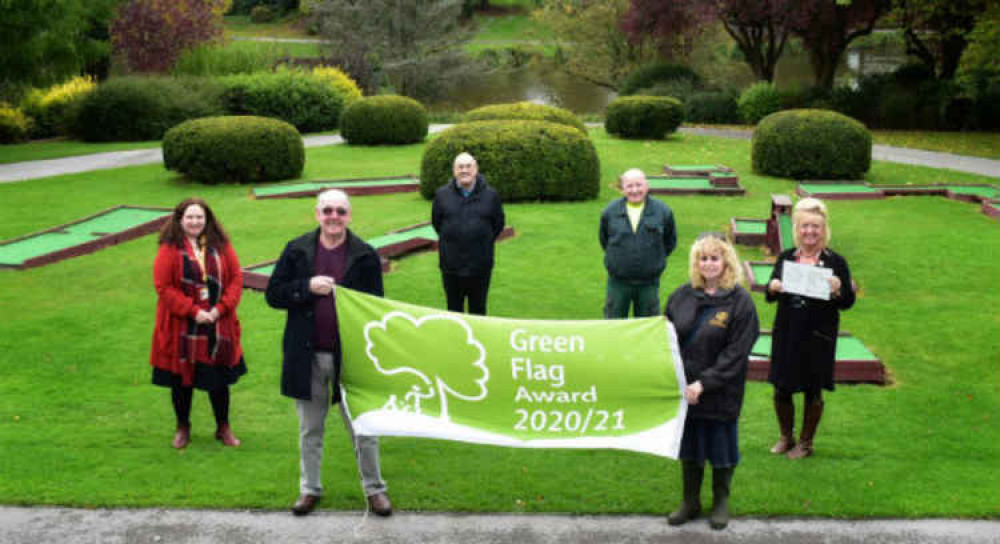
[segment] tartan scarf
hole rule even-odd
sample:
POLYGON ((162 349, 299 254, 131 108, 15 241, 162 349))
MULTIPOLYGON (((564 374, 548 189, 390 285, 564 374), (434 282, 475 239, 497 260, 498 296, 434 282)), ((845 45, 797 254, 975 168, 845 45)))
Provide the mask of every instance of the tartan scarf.
MULTIPOLYGON (((185 384, 193 383, 195 363, 213 365, 232 366, 233 350, 232 338, 226 335, 220 326, 223 320, 221 318, 213 324, 198 324, 193 317, 188 317, 186 325, 180 331, 179 358, 182 377, 185 384)), ((204 254, 204 274, 195 254, 195 248, 185 239, 184 248, 178 248, 178 257, 181 261, 182 268, 181 289, 202 310, 209 311, 219 302, 223 289, 222 278, 225 273, 223 262, 216 248, 207 248, 204 254), (203 288, 208 289, 208 300, 202 300, 200 294, 203 288)))

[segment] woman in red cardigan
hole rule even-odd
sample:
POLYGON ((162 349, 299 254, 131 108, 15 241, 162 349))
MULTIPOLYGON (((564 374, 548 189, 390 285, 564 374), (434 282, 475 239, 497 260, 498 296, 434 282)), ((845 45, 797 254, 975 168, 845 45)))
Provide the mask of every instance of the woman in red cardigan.
POLYGON ((215 437, 227 446, 238 446, 241 442, 233 435, 228 418, 230 399, 229 389, 246 371, 240 340, 240 325, 236 312, 241 296, 243 279, 239 262, 226 234, 208 205, 202 199, 187 199, 177 205, 169 221, 160 232, 159 248, 154 265, 154 283, 158 297, 156 321, 151 350, 152 380, 154 384, 170 388, 178 427, 171 446, 182 449, 190 442, 190 414, 194 387, 208 391, 217 425, 215 437))

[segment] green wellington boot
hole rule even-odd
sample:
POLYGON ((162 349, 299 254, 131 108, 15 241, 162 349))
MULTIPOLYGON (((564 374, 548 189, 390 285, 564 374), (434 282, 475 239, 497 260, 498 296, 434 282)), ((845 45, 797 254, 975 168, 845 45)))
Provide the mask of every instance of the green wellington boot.
POLYGON ((727 527, 730 515, 728 504, 732 476, 734 471, 734 467, 724 468, 713 468, 712 474, 713 506, 710 518, 710 525, 712 529, 717 530, 723 529, 727 527))

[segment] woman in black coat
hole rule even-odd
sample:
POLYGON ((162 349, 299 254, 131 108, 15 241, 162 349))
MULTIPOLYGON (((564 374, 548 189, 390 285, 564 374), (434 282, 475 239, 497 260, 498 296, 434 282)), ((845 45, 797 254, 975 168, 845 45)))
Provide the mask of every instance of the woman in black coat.
POLYGON ((684 394, 689 405, 680 450, 683 490, 683 500, 679 508, 669 515, 668 522, 672 525, 679 525, 701 514, 700 494, 705 462, 712 463, 713 508, 710 520, 712 529, 723 529, 729 522, 728 500, 732 475, 740 459, 737 423, 742 406, 750 351, 759 334, 759 322, 751 297, 741 285, 742 275, 735 249, 720 237, 709 235, 696 240, 691 250, 689 268, 690 282, 678 288, 668 298, 666 314, 677 331, 687 383, 684 394))
POLYGON ((773 328, 769 381, 775 386, 774 403, 781 436, 770 452, 784 454, 790 459, 798 459, 812 455, 814 436, 822 415, 824 404, 821 392, 824 388, 832 392, 836 343, 839 327, 839 311, 848 309, 854 304, 855 295, 849 269, 845 259, 827 247, 831 234, 827 221, 828 216, 826 206, 818 199, 808 197, 798 202, 793 211, 795 248, 784 251, 778 259, 767 287, 766 300, 779 302, 773 328), (786 261, 832 269, 829 279, 830 299, 826 300, 784 292, 782 281, 786 261), (804 392, 804 411, 801 435, 797 444, 794 437, 794 407, 792 393, 804 392))

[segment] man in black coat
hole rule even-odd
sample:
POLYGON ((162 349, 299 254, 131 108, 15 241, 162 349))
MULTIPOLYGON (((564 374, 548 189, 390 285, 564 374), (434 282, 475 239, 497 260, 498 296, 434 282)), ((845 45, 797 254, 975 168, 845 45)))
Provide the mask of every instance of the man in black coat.
MULTIPOLYGON (((319 227, 289 242, 279 258, 266 289, 266 300, 271 307, 288 311, 283 340, 282 394, 296 399, 300 436, 300 496, 292 508, 292 513, 299 516, 309 514, 316 506, 322 494, 321 470, 326 417, 330 404, 339 402, 339 377, 342 358, 337 319, 335 288, 336 284, 378 296, 384 295, 380 257, 376 251, 347 228, 352 218, 350 202, 343 191, 331 190, 319 194, 315 213, 319 227)), ((392 509, 380 471, 378 438, 373 436, 355 436, 341 403, 341 415, 353 440, 363 488, 372 511, 381 516, 391 515, 392 509)))
POLYGON ((439 260, 448 311, 463 312, 467 299, 469 314, 486 315, 487 297, 494 260, 494 243, 504 228, 505 218, 499 195, 478 172, 476 160, 469 153, 461 153, 455 159, 453 166, 454 179, 437 190, 432 207, 432 224, 439 238, 439 260))

